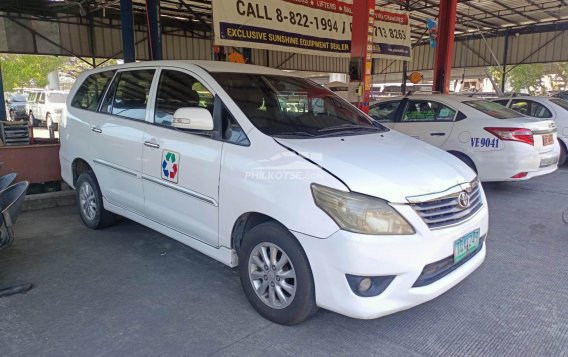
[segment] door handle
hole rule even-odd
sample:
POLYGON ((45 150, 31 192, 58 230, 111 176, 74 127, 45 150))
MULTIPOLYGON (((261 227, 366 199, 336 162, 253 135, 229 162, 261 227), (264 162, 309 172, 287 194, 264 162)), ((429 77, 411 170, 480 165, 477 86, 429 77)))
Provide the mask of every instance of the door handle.
POLYGON ((145 140, 144 145, 148 147, 157 149, 161 147, 160 146, 159 144, 148 141, 146 141, 145 140))
POLYGON ((431 136, 445 136, 446 134, 447 133, 438 132, 436 133, 430 133, 431 136))
POLYGON ((92 128, 91 126, 91 130, 96 133, 102 133, 102 130, 99 128, 93 126, 92 128))

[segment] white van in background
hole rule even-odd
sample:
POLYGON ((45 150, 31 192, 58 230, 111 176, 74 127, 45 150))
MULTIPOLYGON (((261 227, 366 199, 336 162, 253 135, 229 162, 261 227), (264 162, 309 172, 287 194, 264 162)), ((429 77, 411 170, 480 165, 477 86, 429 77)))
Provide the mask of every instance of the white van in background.
POLYGON ((42 90, 37 91, 31 91, 28 97, 27 105, 29 120, 32 126, 37 127, 42 122, 44 122, 48 128, 55 124, 59 123, 66 107, 66 101, 68 93, 64 91, 42 90))

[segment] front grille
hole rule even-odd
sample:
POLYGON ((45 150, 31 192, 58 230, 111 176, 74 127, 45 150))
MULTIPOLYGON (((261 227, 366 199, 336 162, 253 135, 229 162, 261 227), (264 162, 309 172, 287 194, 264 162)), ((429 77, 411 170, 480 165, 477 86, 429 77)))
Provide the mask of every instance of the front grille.
POLYGON ((421 274, 413 285, 413 287, 421 287, 429 285, 441 279, 457 269, 469 261, 481 251, 485 243, 486 235, 480 238, 479 247, 458 263, 455 263, 453 255, 425 266, 421 274))
POLYGON ((438 229, 457 224, 468 219, 477 213, 483 206, 483 201, 479 182, 477 180, 469 184, 467 188, 458 192, 436 199, 412 204, 411 206, 424 221, 430 229, 438 229), (464 207, 459 203, 460 194, 466 192, 469 196, 469 205, 464 207))

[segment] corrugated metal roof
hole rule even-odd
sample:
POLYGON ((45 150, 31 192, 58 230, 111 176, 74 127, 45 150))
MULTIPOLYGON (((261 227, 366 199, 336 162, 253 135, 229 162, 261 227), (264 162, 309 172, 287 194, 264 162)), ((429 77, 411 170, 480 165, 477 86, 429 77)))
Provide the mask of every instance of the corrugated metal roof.
MULTIPOLYGON (((555 23, 568 21, 568 0, 458 0, 457 11, 456 32, 457 36, 480 29, 486 31, 501 30, 505 28, 513 28, 536 24, 555 23)), ((3 0, 0 6, 0 11, 5 11, 17 9, 21 12, 30 13, 39 13, 43 16, 50 14, 70 14, 79 15, 81 12, 96 16, 116 16, 120 8, 120 0, 61 0, 57 1, 43 0, 3 0)), ((161 19, 189 24, 191 28, 203 31, 210 31, 212 19, 212 9, 211 0, 160 0, 161 19)), ((377 6, 382 7, 402 9, 408 7, 412 13, 411 25, 413 29, 413 36, 416 41, 421 38, 426 27, 427 19, 437 19, 440 0, 376 0, 377 6)), ((145 14, 145 0, 133 0, 134 13, 145 14)))
MULTIPOLYGON (((537 24, 568 22, 568 1, 560 0, 458 0, 456 26, 456 35, 459 36, 480 30, 488 32, 497 31, 509 28, 519 28, 537 24)), ((426 28, 426 20, 431 19, 437 19, 440 0, 420 0, 411 2, 410 10, 412 11, 411 24, 414 39, 419 40, 426 28)), ((403 9, 406 8, 406 1, 398 0, 377 1, 378 6, 383 6, 403 9)))
MULTIPOLYGON (((492 52, 500 63, 503 58, 504 39, 507 34, 511 40, 508 62, 513 64, 520 63, 567 61, 568 51, 563 51, 568 43, 565 32, 568 27, 568 0, 458 0, 454 68, 496 65, 492 52), (481 38, 480 33, 485 35, 487 42, 481 38)), ((3 0, 0 4, 0 52, 52 54, 72 54, 84 57, 92 57, 88 21, 89 16, 93 19, 94 56, 106 58, 120 58, 122 50, 119 9, 120 0, 3 0), (35 35, 25 28, 33 29, 39 33, 35 35)), ((163 26, 164 59, 211 59, 211 0, 161 0, 161 22, 163 26)), ((303 55, 276 51, 252 50, 253 63, 282 69, 347 73, 348 60, 330 57, 303 55)), ((440 0, 411 0, 410 5, 414 47, 414 60, 410 65, 411 70, 425 70, 433 67, 434 51, 427 42, 426 25, 427 20, 437 18, 440 0)), ((145 0, 133 0, 137 59, 148 59, 145 23, 145 0)), ((396 61, 375 60, 375 73, 392 73, 402 71, 402 62, 396 61)), ((401 9, 406 7, 407 0, 377 0, 377 6, 401 9)))

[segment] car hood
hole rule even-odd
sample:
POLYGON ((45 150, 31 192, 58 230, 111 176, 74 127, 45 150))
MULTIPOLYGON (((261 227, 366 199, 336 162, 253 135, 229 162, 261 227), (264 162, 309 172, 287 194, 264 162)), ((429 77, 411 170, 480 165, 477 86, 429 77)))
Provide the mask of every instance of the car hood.
POLYGON ((453 186, 473 181, 476 176, 472 170, 452 155, 430 145, 394 131, 384 133, 311 139, 292 139, 274 138, 277 142, 294 151, 328 171, 344 182, 352 191, 384 199, 394 203, 407 203, 407 197, 431 194, 445 191, 453 186))

